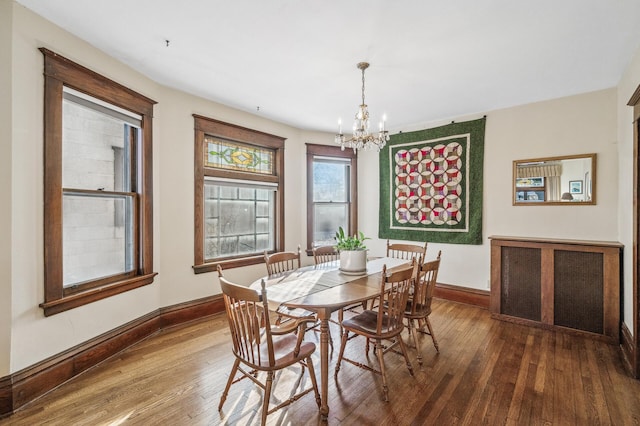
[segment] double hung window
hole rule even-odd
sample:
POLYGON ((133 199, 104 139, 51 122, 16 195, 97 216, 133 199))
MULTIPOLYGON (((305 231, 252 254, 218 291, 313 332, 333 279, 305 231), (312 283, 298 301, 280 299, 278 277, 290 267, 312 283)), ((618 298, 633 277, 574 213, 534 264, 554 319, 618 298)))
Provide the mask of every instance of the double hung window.
POLYGON ((340 226, 348 233, 352 234, 357 230, 357 158, 351 149, 343 151, 338 147, 322 145, 307 144, 307 230, 308 252, 314 247, 335 244, 334 236, 340 226))
POLYGON ((62 184, 63 209, 62 213, 63 249, 63 287, 71 289, 81 287, 82 283, 95 282, 117 276, 129 277, 134 275, 138 265, 135 254, 138 243, 134 230, 138 194, 134 190, 135 182, 132 178, 135 168, 131 161, 140 142, 141 130, 141 117, 89 96, 65 87, 63 91, 62 184))
POLYGON ((150 283, 155 275, 152 271, 152 208, 151 119, 154 102, 112 81, 45 49, 41 49, 45 57, 44 217, 45 261, 45 300, 42 306, 47 316, 150 283))

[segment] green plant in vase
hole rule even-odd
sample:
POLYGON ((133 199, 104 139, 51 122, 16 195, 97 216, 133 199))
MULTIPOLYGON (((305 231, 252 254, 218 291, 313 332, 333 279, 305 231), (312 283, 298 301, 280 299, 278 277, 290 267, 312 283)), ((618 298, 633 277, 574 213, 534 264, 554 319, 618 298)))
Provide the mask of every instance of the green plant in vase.
POLYGON ((371 238, 365 237, 361 230, 359 233, 352 236, 346 235, 343 228, 339 226, 339 228, 335 235, 336 244, 335 246, 338 251, 347 250, 345 251, 358 250, 366 250, 367 248, 363 242, 371 238))
POLYGON ((368 239, 361 231, 352 236, 345 234, 344 229, 340 226, 335 236, 336 243, 335 248, 340 252, 340 271, 347 274, 361 274, 366 273, 367 247, 364 245, 364 241, 368 239))

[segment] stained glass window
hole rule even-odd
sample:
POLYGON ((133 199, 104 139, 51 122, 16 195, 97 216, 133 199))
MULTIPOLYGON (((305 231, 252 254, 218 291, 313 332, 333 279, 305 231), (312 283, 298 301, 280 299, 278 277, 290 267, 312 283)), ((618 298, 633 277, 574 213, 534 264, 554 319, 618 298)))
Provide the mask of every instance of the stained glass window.
POLYGON ((284 251, 284 138, 245 128, 194 114, 195 141, 194 176, 196 195, 194 221, 195 225, 194 242, 194 273, 214 272, 218 265, 226 269, 264 263, 264 252, 284 251))
POLYGON ((274 151, 270 149, 241 144, 207 136, 205 136, 205 167, 233 170, 274 175, 274 151))

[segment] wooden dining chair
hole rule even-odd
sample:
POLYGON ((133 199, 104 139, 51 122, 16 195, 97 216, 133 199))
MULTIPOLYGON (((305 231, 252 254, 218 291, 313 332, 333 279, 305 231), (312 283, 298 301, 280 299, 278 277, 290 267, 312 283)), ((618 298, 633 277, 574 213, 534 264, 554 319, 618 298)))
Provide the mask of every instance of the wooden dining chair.
MULTIPOLYGON (((268 274, 270 276, 286 272, 295 270, 300 268, 300 264, 301 250, 299 245, 296 252, 282 252, 274 253, 270 255, 265 251, 264 256, 268 274)), ((276 310, 277 316, 275 323, 279 325, 291 319, 296 320, 304 318, 313 323, 306 329, 319 331, 320 324, 317 318, 317 313, 299 308, 292 309, 282 305, 276 310)), ((333 341, 329 335, 329 343, 333 349, 333 341)))
POLYGON ((337 250, 336 250, 334 246, 320 246, 318 247, 314 247, 313 250, 314 261, 316 265, 323 264, 321 263, 326 263, 339 260, 339 254, 337 250))
POLYGON ((431 311, 431 304, 440 264, 441 252, 439 251, 436 260, 422 264, 418 273, 418 278, 414 284, 413 291, 409 298, 405 312, 406 326, 414 342, 416 348, 418 364, 422 365, 422 354, 417 340, 418 332, 430 335, 437 353, 439 349, 429 318, 431 311), (426 324, 428 331, 423 330, 426 324))
POLYGON ((301 264, 301 250, 299 245, 296 252, 290 251, 280 252, 269 254, 266 250, 264 253, 264 257, 268 275, 271 276, 276 274, 294 270, 300 268, 301 264))
MULTIPOLYGON (((296 252, 291 251, 279 252, 270 254, 265 251, 264 256, 268 276, 272 276, 278 274, 295 270, 300 268, 301 264, 301 250, 299 245, 296 252)), ((298 309, 293 310, 285 307, 280 307, 277 312, 278 316, 276 320, 276 325, 280 325, 284 317, 296 319, 301 318, 315 318, 315 314, 309 311, 298 309)))
POLYGON ((386 256, 396 258, 410 260, 415 257, 417 262, 421 264, 425 258, 426 254, 427 246, 427 242, 425 242, 423 246, 419 245, 399 243, 391 243, 387 239, 387 247, 386 256))
POLYGON ((267 415, 290 404, 311 391, 315 392, 316 402, 320 408, 321 402, 311 356, 317 347, 314 343, 303 340, 307 319, 301 319, 289 323, 284 327, 272 327, 269 319, 267 293, 263 279, 260 293, 252 289, 232 283, 224 278, 221 269, 218 265, 218 270, 232 342, 232 350, 235 360, 225 388, 220 400, 218 409, 221 410, 226 399, 231 385, 247 377, 264 390, 264 397, 262 405, 261 424, 265 426, 267 415), (301 377, 307 367, 312 385, 292 396, 274 408, 269 409, 269 405, 275 372, 298 363, 302 368, 301 377), (266 379, 263 383, 256 372, 266 372, 266 379), (235 381, 235 376, 239 371, 242 376, 235 381))
MULTIPOLYGON (((319 265, 339 260, 339 253, 334 246, 320 246, 313 248, 314 261, 316 265, 319 265)), ((340 336, 342 336, 343 330, 341 324, 344 317, 344 311, 353 311, 361 306, 366 308, 366 302, 360 303, 341 308, 337 311, 337 320, 333 319, 329 319, 329 321, 338 325, 340 330, 340 336)), ((330 342, 332 346, 332 340, 330 337, 330 342)))
POLYGON ((411 265, 400 269, 396 268, 388 272, 385 265, 382 270, 379 293, 377 297, 382 302, 373 310, 367 310, 362 313, 343 321, 342 326, 344 330, 342 338, 339 356, 335 368, 335 377, 336 381, 343 360, 359 367, 381 375, 383 384, 383 392, 384 400, 388 401, 388 387, 383 354, 399 345, 409 371, 413 377, 413 371, 401 333, 404 328, 403 318, 410 290, 417 276, 419 266, 414 258, 411 265), (367 345, 369 341, 375 341, 375 352, 379 363, 380 371, 369 366, 348 358, 344 356, 345 347, 350 338, 349 333, 367 338, 367 345), (382 345, 382 340, 392 340, 392 344, 386 347, 382 345))
MULTIPOLYGON (((427 245, 426 241, 423 246, 411 244, 397 243, 391 243, 387 238, 386 251, 386 257, 402 259, 409 261, 415 258, 417 263, 421 264, 426 255, 427 245)), ((377 306, 378 302, 376 298, 370 302, 373 307, 377 306)))

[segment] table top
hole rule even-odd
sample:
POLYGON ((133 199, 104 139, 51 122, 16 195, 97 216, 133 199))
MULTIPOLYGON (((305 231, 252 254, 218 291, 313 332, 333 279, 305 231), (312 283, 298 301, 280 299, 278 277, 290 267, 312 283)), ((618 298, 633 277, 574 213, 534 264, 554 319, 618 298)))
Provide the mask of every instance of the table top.
MULTIPOLYGON (((407 265, 407 260, 384 257, 367 261, 367 272, 362 275, 352 275, 343 273, 339 270, 338 261, 305 267, 292 271, 263 278, 266 282, 268 299, 271 308, 276 309, 281 305, 293 308, 300 308, 317 311, 322 310, 334 311, 351 304, 367 300, 379 294, 381 274, 384 265, 388 266, 387 270, 407 265)), ((251 284, 252 288, 260 289, 262 278, 251 284)))

